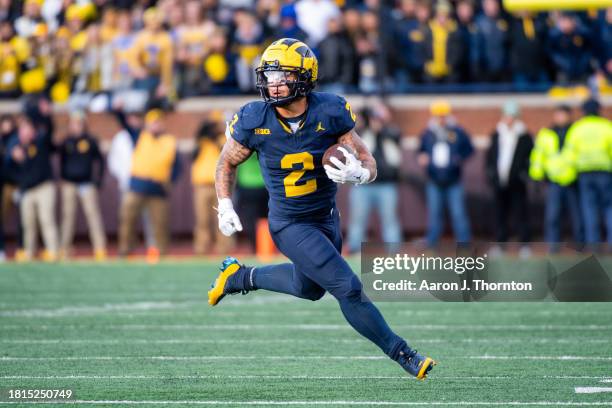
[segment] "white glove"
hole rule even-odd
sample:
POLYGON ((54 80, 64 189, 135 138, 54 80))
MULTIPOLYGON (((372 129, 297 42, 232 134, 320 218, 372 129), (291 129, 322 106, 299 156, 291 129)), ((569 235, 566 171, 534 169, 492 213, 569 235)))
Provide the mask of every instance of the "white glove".
POLYGON ((346 163, 343 163, 335 157, 331 157, 330 160, 336 168, 329 165, 324 165, 324 168, 328 177, 333 181, 337 183, 343 184, 347 182, 355 184, 363 184, 368 182, 370 177, 370 171, 362 166, 361 162, 352 154, 342 147, 337 148, 343 153, 346 158, 346 163))
POLYGON ((224 198, 218 201, 218 211, 219 229, 224 235, 229 237, 233 234, 238 231, 242 231, 243 228, 239 218, 233 207, 232 200, 228 198, 224 198))

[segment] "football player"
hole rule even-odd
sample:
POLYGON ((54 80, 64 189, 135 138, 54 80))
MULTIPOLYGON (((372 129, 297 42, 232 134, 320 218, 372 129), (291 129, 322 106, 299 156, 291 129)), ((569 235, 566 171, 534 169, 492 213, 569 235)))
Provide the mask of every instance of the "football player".
POLYGON ((246 267, 230 256, 222 264, 221 271, 208 294, 209 305, 216 305, 228 294, 264 289, 315 301, 328 292, 336 298, 347 321, 355 330, 378 346, 409 373, 419 379, 424 379, 435 363, 431 358, 421 355, 390 329, 380 312, 362 291, 362 284, 341 255, 342 240, 339 215, 335 200, 338 183, 362 184, 372 182, 376 176, 376 162, 358 135, 354 132, 355 116, 345 99, 335 94, 312 92, 317 80, 317 59, 307 45, 295 39, 284 38, 273 42, 264 52, 256 72, 257 86, 264 100, 249 103, 242 107, 227 126, 227 138, 216 168, 219 228, 227 237, 243 228, 233 207, 231 197, 238 165, 256 151, 269 196, 269 228, 276 246, 293 262, 259 267, 246 267), (327 149, 337 143, 349 146, 355 153, 342 149, 346 162, 333 158, 333 166, 322 166, 322 156, 327 149))

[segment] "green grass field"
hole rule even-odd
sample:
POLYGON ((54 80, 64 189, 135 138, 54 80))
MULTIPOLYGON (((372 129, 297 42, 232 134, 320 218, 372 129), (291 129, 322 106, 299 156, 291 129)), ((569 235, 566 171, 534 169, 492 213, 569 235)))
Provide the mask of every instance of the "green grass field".
POLYGON ((261 291, 226 298, 214 309, 206 304, 206 291, 216 272, 216 264, 195 261, 165 263, 155 266, 132 263, 41 265, 0 265, 0 391, 9 388, 42 389, 72 388, 79 406, 178 406, 366 406, 612 406, 612 386, 612 304, 508 303, 378 303, 391 325, 415 347, 440 361, 426 382, 414 381, 375 347, 352 331, 343 318, 335 301, 327 296, 317 303, 261 291))

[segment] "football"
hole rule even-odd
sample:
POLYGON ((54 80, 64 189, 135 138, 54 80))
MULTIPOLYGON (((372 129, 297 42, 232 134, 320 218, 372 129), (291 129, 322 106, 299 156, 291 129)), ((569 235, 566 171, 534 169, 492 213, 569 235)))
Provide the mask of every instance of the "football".
POLYGON ((322 163, 324 165, 329 165, 335 168, 336 167, 330 160, 333 156, 339 160, 343 163, 346 163, 346 158, 343 152, 338 149, 342 147, 352 154, 356 156, 356 155, 352 148, 347 145, 343 144, 334 144, 326 150, 323 156, 322 163))

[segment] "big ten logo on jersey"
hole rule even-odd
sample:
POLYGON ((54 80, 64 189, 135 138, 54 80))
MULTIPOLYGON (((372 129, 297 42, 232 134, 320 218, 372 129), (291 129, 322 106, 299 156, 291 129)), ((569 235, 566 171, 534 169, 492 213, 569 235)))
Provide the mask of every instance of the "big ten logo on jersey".
POLYGON ((266 128, 256 128, 255 130, 254 128, 254 133, 258 135, 270 135, 271 133, 270 129, 266 128))

